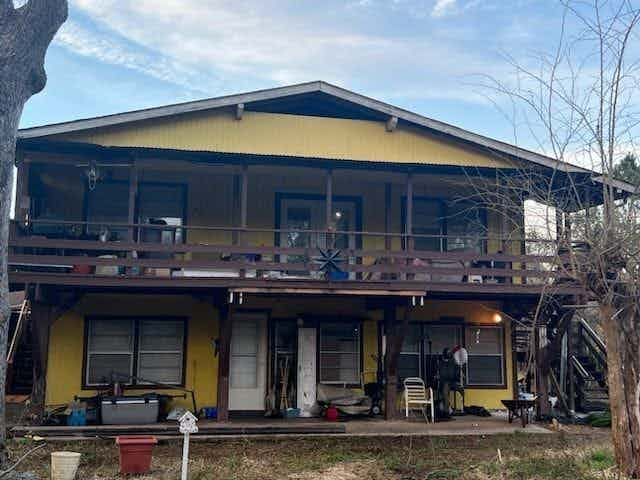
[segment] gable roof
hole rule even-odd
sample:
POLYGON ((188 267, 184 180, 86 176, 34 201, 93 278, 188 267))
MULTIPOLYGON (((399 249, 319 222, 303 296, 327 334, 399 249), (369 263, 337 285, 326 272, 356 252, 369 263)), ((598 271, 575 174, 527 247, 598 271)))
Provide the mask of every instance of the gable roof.
MULTIPOLYGON (((540 166, 568 173, 579 173, 591 175, 595 182, 602 181, 602 177, 596 172, 500 141, 436 120, 418 114, 322 81, 314 81, 299 84, 182 103, 78 120, 22 129, 18 133, 18 139, 33 139, 142 121, 235 106, 242 104, 246 110, 321 116, 339 116, 343 118, 353 118, 373 120, 387 120, 394 117, 399 121, 424 128, 434 133, 448 137, 505 155, 511 158, 527 161, 540 166), (304 100, 322 100, 313 102, 304 100)), ((635 192, 635 187, 627 182, 614 180, 614 187, 626 192, 635 192)))

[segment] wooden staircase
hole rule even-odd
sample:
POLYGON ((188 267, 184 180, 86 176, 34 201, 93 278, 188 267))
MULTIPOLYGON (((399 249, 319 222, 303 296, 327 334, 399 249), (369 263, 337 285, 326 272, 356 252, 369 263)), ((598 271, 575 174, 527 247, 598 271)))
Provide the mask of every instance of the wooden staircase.
POLYGON ((576 410, 586 412, 607 410, 609 406, 609 399, 607 381, 606 345, 599 334, 582 318, 577 318, 574 322, 573 339, 574 337, 573 350, 574 354, 571 358, 575 374, 576 410))
POLYGON ((21 304, 19 309, 13 312, 11 318, 9 334, 9 342, 7 354, 7 364, 8 364, 6 393, 13 395, 27 395, 31 393, 33 381, 33 360, 31 339, 30 308, 30 304, 28 300, 24 300, 21 304))

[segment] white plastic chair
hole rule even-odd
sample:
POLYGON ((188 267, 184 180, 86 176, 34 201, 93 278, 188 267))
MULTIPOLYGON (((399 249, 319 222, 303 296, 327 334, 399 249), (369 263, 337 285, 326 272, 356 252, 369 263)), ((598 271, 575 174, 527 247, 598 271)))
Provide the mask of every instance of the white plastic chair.
POLYGON ((427 415, 427 408, 430 408, 430 418, 432 423, 435 423, 434 408, 434 401, 433 390, 430 388, 427 389, 422 379, 415 377, 409 377, 404 380, 405 415, 408 419, 410 409, 417 409, 421 410, 425 418, 425 421, 429 422, 429 419, 427 415))

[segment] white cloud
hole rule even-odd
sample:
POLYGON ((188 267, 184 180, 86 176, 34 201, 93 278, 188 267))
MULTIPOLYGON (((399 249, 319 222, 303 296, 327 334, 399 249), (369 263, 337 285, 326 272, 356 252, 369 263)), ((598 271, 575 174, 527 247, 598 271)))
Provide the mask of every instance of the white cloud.
MULTIPOLYGON (((439 31, 425 27, 414 33, 356 27, 351 21, 360 20, 359 15, 380 14, 379 7, 357 11, 343 7, 296 10, 292 5, 277 0, 227 2, 220 0, 71 0, 72 8, 81 11, 99 25, 99 30, 89 32, 73 24, 59 40, 67 48, 85 55, 92 55, 104 62, 118 64, 179 85, 214 95, 240 91, 251 88, 321 79, 358 90, 383 91, 381 97, 483 101, 464 81, 465 76, 482 72, 499 75, 501 67, 493 62, 486 50, 473 52, 455 43, 461 35, 452 40, 441 36, 439 31), (343 18, 349 11, 353 18, 343 18)), ((428 1, 396 0, 392 10, 401 2, 407 9, 410 5, 429 14, 428 1)))
POLYGON ((66 48, 79 55, 93 58, 105 63, 121 66, 144 74, 156 79, 169 82, 197 92, 197 84, 192 81, 201 76, 199 72, 169 58, 142 52, 138 49, 133 49, 113 37, 101 35, 82 27, 70 19, 61 29, 55 39, 56 44, 66 48))
POLYGON ((443 17, 454 11, 457 5, 457 0, 437 0, 432 10, 431 15, 434 17, 443 17))

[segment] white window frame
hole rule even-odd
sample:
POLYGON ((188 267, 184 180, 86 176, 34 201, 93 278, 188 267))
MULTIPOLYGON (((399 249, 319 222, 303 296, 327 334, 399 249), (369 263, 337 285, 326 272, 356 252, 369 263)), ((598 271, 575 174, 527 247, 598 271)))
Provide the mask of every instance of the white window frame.
POLYGON ((345 385, 343 386, 358 385, 361 383, 362 371, 362 355, 361 351, 362 335, 362 324, 359 322, 325 322, 327 323, 322 323, 318 326, 319 352, 318 376, 319 383, 329 385, 345 385), (356 377, 355 382, 333 381, 323 380, 322 376, 323 370, 323 355, 329 355, 334 354, 338 355, 345 354, 351 354, 355 356, 356 360, 356 377), (323 328, 336 325, 351 325, 358 330, 358 337, 356 343, 356 351, 345 351, 323 350, 322 343, 323 328))
MULTIPOLYGON (((85 384, 88 386, 100 386, 105 384, 101 383, 90 382, 91 360, 90 361, 92 355, 123 355, 127 354, 130 356, 129 373, 130 378, 133 374, 135 351, 135 318, 118 317, 110 320, 125 321, 129 321, 131 329, 131 340, 129 348, 129 351, 91 350, 91 341, 95 321, 109 321, 110 319, 102 317, 95 317, 93 318, 87 318, 88 326, 87 330, 86 353, 85 357, 86 361, 85 372, 85 384)), ((125 382, 128 384, 131 382, 125 382)))
POLYGON ((464 329, 464 334, 465 346, 468 352, 468 361, 465 367, 465 375, 466 385, 472 387, 498 387, 506 385, 505 376, 505 330, 503 325, 483 325, 465 324, 464 329), (500 357, 500 367, 501 379, 499 383, 478 383, 470 381, 469 372, 469 363, 473 357, 500 357), (471 353, 466 343, 466 333, 467 329, 480 330, 487 330, 491 329, 499 331, 500 335, 499 342, 499 353, 495 354, 477 353, 471 353))

